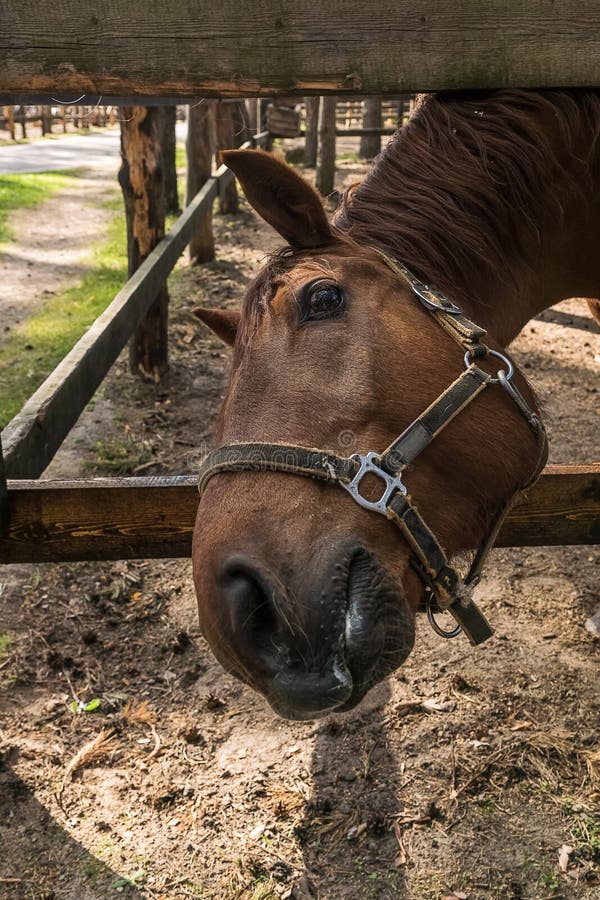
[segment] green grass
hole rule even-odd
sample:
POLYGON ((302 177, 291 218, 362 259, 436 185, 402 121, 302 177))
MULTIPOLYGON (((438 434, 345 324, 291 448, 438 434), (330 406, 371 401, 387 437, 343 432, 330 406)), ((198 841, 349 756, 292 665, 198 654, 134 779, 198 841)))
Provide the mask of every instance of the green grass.
POLYGON ((135 474, 136 469, 152 460, 152 456, 148 444, 144 441, 137 438, 128 431, 122 436, 117 436, 96 442, 94 460, 84 461, 84 468, 92 469, 98 472, 120 475, 135 474))
POLYGON ((176 169, 178 170, 187 168, 187 158, 186 147, 185 142, 178 141, 176 145, 176 169))
POLYGON ((15 174, 0 176, 0 244, 14 239, 14 233, 10 225, 9 219, 10 215, 14 210, 25 207, 30 208, 40 204, 71 183, 71 179, 78 176, 76 172, 59 171, 30 174, 15 174))
POLYGON ((69 351, 93 321, 106 307, 127 279, 127 264, 125 222, 122 212, 122 198, 117 192, 105 205, 115 213, 108 226, 107 236, 91 250, 90 267, 78 285, 69 288, 48 300, 40 311, 17 327, 0 349, 0 428, 5 426, 58 363, 69 351))
POLYGON ((0 660, 6 655, 11 645, 11 638, 8 634, 0 633, 0 660))
POLYGON ((594 817, 590 815, 586 815, 576 822, 571 829, 570 838, 578 855, 582 858, 589 860, 595 863, 600 863, 600 817, 594 817))

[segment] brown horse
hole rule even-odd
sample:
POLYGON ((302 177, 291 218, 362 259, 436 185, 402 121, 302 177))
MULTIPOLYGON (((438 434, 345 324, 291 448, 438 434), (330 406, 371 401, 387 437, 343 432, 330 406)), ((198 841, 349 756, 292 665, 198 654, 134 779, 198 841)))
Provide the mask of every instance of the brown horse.
MULTIPOLYGON (((594 92, 505 92, 427 97, 387 147, 364 182, 348 192, 331 226, 317 195, 293 170, 261 151, 232 151, 225 155, 255 210, 280 233, 289 246, 273 254, 246 294, 241 315, 200 308, 198 316, 234 347, 232 374, 218 425, 217 443, 227 445, 255 441, 319 448, 341 457, 383 449, 436 399, 463 370, 462 352, 379 249, 449 297, 467 317, 487 330, 486 346, 501 352, 533 315, 566 297, 596 297, 600 283, 599 224, 600 220, 600 99, 594 92)), ((199 506, 193 545, 194 574, 202 628, 223 666, 265 694, 275 711, 292 718, 307 718, 354 706, 371 686, 396 669, 412 651, 415 614, 426 592, 411 543, 385 518, 361 508, 348 493, 320 480, 246 469, 212 477, 199 506)), ((409 498, 448 557, 479 545, 497 511, 530 479, 539 462, 539 443, 510 393, 494 383, 449 423, 405 472, 409 498)), ((536 403, 521 374, 513 381, 531 406, 536 403)), ((479 366, 491 374, 498 369, 498 360, 490 355, 479 366)))

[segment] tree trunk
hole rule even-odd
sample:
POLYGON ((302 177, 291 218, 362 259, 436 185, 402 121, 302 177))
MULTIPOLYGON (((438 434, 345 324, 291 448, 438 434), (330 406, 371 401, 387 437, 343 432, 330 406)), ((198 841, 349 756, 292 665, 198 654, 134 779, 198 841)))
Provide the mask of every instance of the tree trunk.
POLYGON ((324 197, 330 194, 334 188, 336 141, 336 96, 323 96, 321 100, 319 118, 319 148, 316 181, 317 188, 324 197))
MULTIPOLYGON (((381 128, 381 98, 377 97, 368 97, 363 102, 363 128, 381 128)), ((361 158, 367 159, 371 159, 378 155, 381 149, 381 136, 377 134, 361 135, 359 154, 361 158)))
MULTIPOLYGON (((212 159, 216 144, 215 133, 215 101, 206 101, 189 108, 188 123, 188 133, 186 145, 187 157, 187 187, 186 204, 191 201, 212 173, 212 159)), ((194 265, 212 260, 215 256, 214 238, 212 228, 212 211, 209 211, 195 229, 190 242, 190 258, 194 265)))
MULTIPOLYGON (((119 179, 124 197, 127 229, 128 271, 130 278, 165 234, 165 196, 162 172, 160 137, 160 116, 158 107, 122 107, 121 112, 121 164, 119 179)), ((129 359, 131 371, 157 382, 168 368, 168 294, 166 283, 159 291, 145 318, 137 328, 129 343, 129 359)))
POLYGON ((158 106, 160 125, 160 142, 166 209, 167 214, 178 215, 181 211, 179 203, 176 164, 176 106, 158 106))
MULTIPOLYGON (((234 149, 240 144, 236 142, 235 126, 233 114, 233 104, 217 101, 216 110, 216 136, 217 164, 221 165, 222 160, 219 151, 226 149, 234 149)), ((234 214, 238 212, 239 204, 236 181, 232 179, 219 193, 219 212, 223 214, 234 214)))
POLYGON ((52 123, 51 108, 47 106, 41 106, 41 128, 42 136, 52 133, 52 123))
POLYGON ((318 128, 320 97, 305 97, 306 115, 306 128, 304 158, 304 166, 312 168, 316 167, 317 159, 318 135, 318 128))
POLYGON ((16 134, 14 118, 14 108, 10 106, 5 107, 7 124, 7 128, 13 141, 16 140, 16 134))

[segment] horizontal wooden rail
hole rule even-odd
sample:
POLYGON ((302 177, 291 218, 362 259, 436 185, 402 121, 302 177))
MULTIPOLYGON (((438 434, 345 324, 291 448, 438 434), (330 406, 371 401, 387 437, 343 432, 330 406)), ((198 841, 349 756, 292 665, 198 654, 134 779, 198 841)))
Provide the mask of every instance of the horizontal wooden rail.
MULTIPOLYGON (((155 248, 108 306, 1 433, 6 474, 12 478, 36 478, 43 472, 150 306, 186 246, 197 223, 206 213, 220 191, 234 176, 224 165, 207 181, 165 237, 155 248)), ((268 132, 261 132, 243 146, 264 146, 268 139, 268 132)))
MULTIPOLYGON (((355 127, 337 127, 335 132, 338 137, 346 136, 347 137, 357 137, 374 135, 385 136, 392 136, 397 132, 398 126, 392 127, 371 128, 355 127)), ((304 137, 306 136, 306 130, 301 130, 299 136, 304 137)))
POLYGON ((5 0, 0 6, 0 92, 41 94, 72 91, 73 99, 81 94, 134 97, 153 94, 172 97, 247 96, 282 93, 300 95, 328 93, 396 94, 415 90, 563 86, 600 86, 600 6, 597 1, 506 0, 483 3, 479 0, 382 0, 374 5, 360 0, 280 0, 276 2, 223 0, 219 3, 197 0, 192 5, 186 0, 112 0, 104 4, 73 0, 5 0))
MULTIPOLYGON (((195 476, 170 477, 109 479, 67 482, 9 482, 9 521, 7 535, 0 539, 0 563, 180 557, 189 556, 198 499, 195 476)), ((587 466, 549 466, 529 493, 509 515, 497 543, 501 546, 526 546, 600 543, 600 463, 587 466)))

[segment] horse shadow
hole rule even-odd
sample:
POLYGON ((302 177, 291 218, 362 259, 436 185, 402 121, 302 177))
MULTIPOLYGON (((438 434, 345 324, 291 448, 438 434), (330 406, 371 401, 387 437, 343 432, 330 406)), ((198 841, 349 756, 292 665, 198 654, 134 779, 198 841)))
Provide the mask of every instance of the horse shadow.
POLYGON ((136 888, 134 882, 121 876, 89 851, 60 826, 47 808, 39 802, 31 789, 15 772, 14 766, 18 759, 18 750, 10 747, 0 757, 0 900, 89 900, 125 898, 129 900, 141 900, 145 895, 136 888))
POLYGON ((359 709, 329 719, 316 727, 310 767, 313 790, 296 833, 303 854, 304 872, 292 889, 292 900, 360 900, 364 898, 399 898, 407 896, 403 866, 405 862, 404 850, 395 833, 392 823, 402 812, 402 766, 386 736, 386 704, 392 692, 387 681, 374 688, 359 709))

